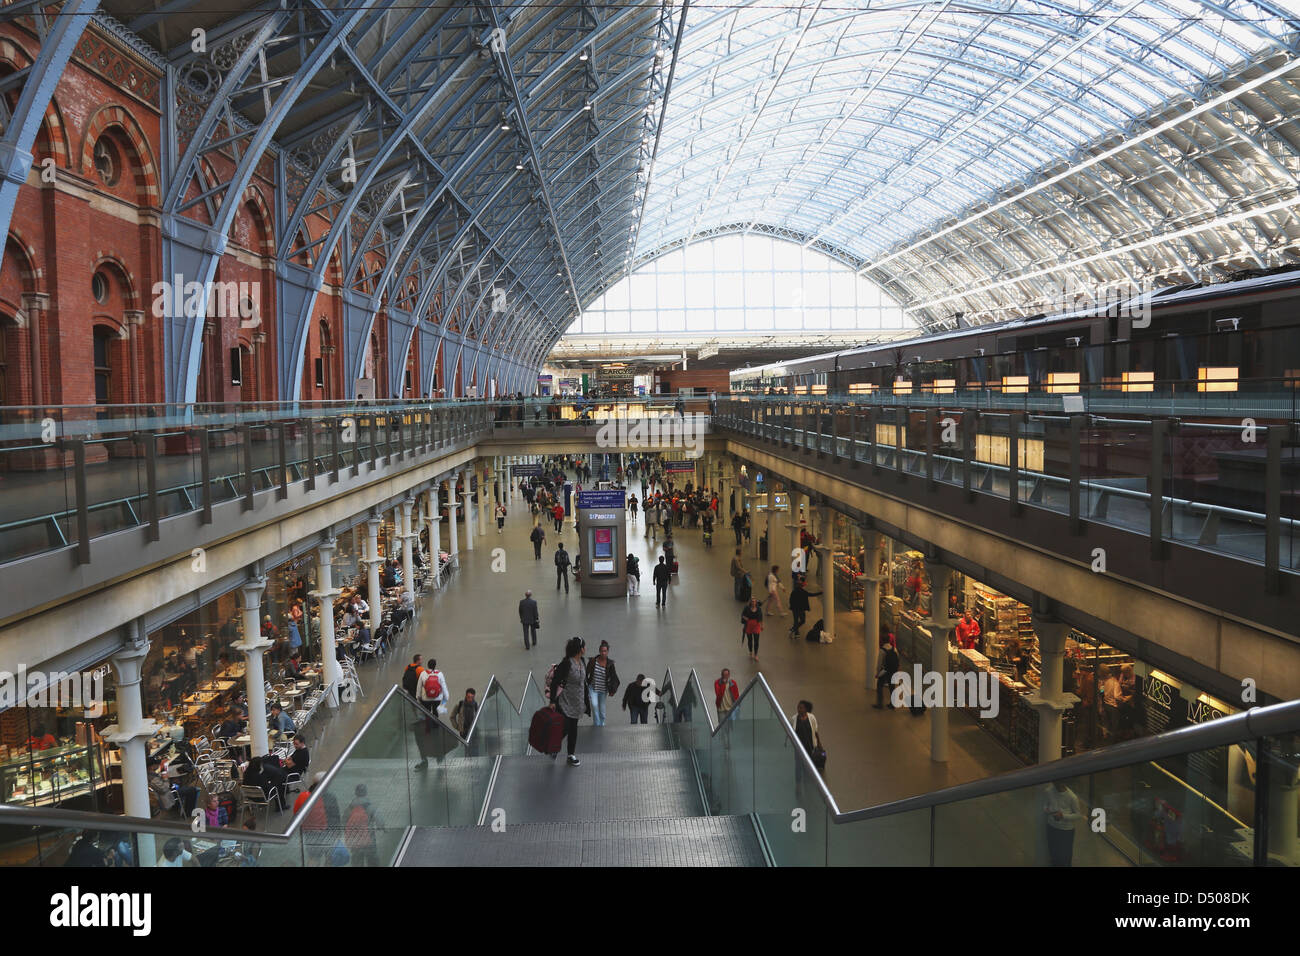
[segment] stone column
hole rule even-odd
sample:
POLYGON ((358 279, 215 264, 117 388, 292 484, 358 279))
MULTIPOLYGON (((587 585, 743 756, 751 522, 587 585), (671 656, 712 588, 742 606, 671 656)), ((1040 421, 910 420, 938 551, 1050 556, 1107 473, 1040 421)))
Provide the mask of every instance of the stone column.
POLYGON ((486 529, 490 520, 489 516, 488 503, 490 492, 490 485, 489 470, 486 462, 484 462, 480 474, 479 482, 478 507, 475 522, 477 535, 482 536, 486 534, 486 529))
MULTIPOLYGON (((793 561, 794 553, 800 546, 800 526, 798 520, 798 510, 799 496, 797 492, 791 491, 788 496, 790 508, 788 519, 785 525, 789 539, 788 560, 793 561)), ((809 570, 805 565, 805 573, 809 570)))
POLYGON ((864 565, 859 578, 863 585, 864 597, 864 635, 866 643, 868 689, 875 690, 875 675, 879 668, 879 661, 881 577, 878 573, 881 549, 881 535, 869 528, 864 528, 862 532, 864 543, 864 565))
POLYGON ((338 542, 333 538, 328 538, 318 549, 318 589, 311 592, 309 596, 318 603, 320 618, 321 649, 323 668, 323 681, 327 691, 326 701, 329 707, 336 708, 339 703, 339 686, 342 679, 342 667, 338 660, 335 635, 334 601, 342 593, 332 585, 332 558, 338 542))
MULTIPOLYGON (((122 768, 124 811, 126 816, 150 819, 150 809, 146 745, 157 729, 156 720, 145 718, 142 688, 142 669, 150 648, 142 618, 134 623, 133 641, 110 657, 116 681, 118 723, 104 729, 102 737, 120 747, 122 768)), ((140 834, 139 866, 153 866, 158 862, 153 834, 140 834)))
POLYGON ((48 310, 50 299, 49 293, 27 293, 22 296, 22 307, 23 315, 17 323, 20 328, 26 323, 28 330, 28 340, 30 355, 31 404, 39 406, 45 404, 42 372, 43 364, 41 348, 42 344, 42 313, 48 310))
POLYGON ((233 646, 245 654, 245 683, 249 709, 248 728, 250 740, 250 756, 263 756, 269 752, 265 679, 263 665, 263 654, 272 646, 270 641, 263 638, 260 629, 260 604, 266 580, 264 576, 251 579, 241 587, 243 623, 243 640, 233 646))
POLYGON ((415 578, 414 573, 413 550, 419 535, 413 531, 412 518, 412 512, 415 502, 409 498, 401 503, 402 537, 402 560, 403 568, 404 592, 415 593, 415 578))
POLYGON ((464 537, 467 551, 474 551, 475 521, 475 509, 472 496, 473 492, 468 477, 464 483, 464 489, 461 494, 464 517, 464 537))
MULTIPOLYGON (((835 633, 835 614, 836 610, 835 593, 835 581, 833 559, 833 543, 828 536, 825 543, 817 546, 820 559, 821 583, 823 594, 824 628, 833 640, 835 633)), ((829 507, 823 507, 824 523, 828 528, 831 524, 829 507)))
POLYGON ((457 476, 453 475, 449 482, 448 508, 449 536, 449 552, 451 565, 454 569, 459 566, 458 540, 459 536, 457 516, 457 512, 459 507, 457 486, 458 486, 457 476))
MULTIPOLYGON (((924 624, 931 634, 931 653, 930 670, 945 677, 950 668, 948 646, 949 636, 955 623, 948 616, 951 570, 942 564, 926 562, 931 579, 931 614, 924 624)), ((931 758, 933 762, 948 762, 949 714, 946 700, 941 700, 939 706, 930 708, 931 724, 931 758)))
POLYGON ((369 610, 369 624, 372 641, 382 620, 382 592, 380 588, 380 567, 383 561, 378 548, 378 535, 382 522, 382 518, 371 518, 366 522, 367 532, 367 590, 369 610))
POLYGON ((1069 624, 1049 615, 1033 613, 1032 626, 1039 643, 1041 661, 1040 670, 1041 683, 1037 693, 1029 695, 1028 702, 1038 713, 1038 763, 1045 763, 1060 759, 1062 743, 1062 714, 1080 700, 1078 696, 1063 691, 1063 661, 1066 641, 1071 629, 1069 624))
POLYGON ((441 516, 435 512, 428 516, 429 532, 430 565, 434 589, 440 589, 440 526, 441 516))

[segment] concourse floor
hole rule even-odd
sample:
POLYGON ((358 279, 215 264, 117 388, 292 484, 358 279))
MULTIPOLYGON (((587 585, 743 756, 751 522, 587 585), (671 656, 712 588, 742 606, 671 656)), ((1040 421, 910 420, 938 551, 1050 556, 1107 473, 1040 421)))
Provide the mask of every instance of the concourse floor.
MULTIPOLYGON (((642 595, 612 599, 582 598, 577 583, 557 592, 553 556, 557 538, 549 522, 541 561, 534 559, 528 536, 533 520, 517 492, 508 501, 509 512, 502 535, 492 523, 470 552, 461 538, 460 567, 444 590, 429 593, 414 631, 387 660, 360 667, 366 698, 319 722, 313 744, 313 767, 325 769, 364 721, 369 709, 400 677, 401 670, 414 651, 435 658, 448 679, 453 701, 471 686, 481 691, 490 675, 496 674, 516 703, 529 670, 540 681, 548 666, 561 658, 565 639, 581 634, 593 655, 601 639, 610 641, 620 677, 625 683, 641 672, 660 681, 669 666, 680 689, 693 666, 708 694, 721 668, 727 666, 742 689, 760 668, 789 715, 800 698, 812 700, 828 755, 826 781, 842 811, 914 795, 1017 768, 1021 763, 961 712, 950 713, 950 751, 946 765, 929 760, 929 716, 914 717, 907 711, 873 710, 874 691, 869 691, 862 614, 837 609, 835 644, 815 645, 785 637, 790 617, 768 621, 756 665, 740 644, 739 603, 733 600, 729 564, 734 548, 730 530, 716 532, 714 548, 704 548, 699 530, 681 529, 675 532, 681 572, 671 585, 667 609, 656 609, 649 574, 659 551, 644 535, 644 518, 639 515, 628 542, 642 564, 642 595), (525 652, 516 607, 525 589, 532 589, 540 610, 539 646, 525 652)), ((609 700, 609 723, 629 721, 618 700, 609 700)), ((559 537, 572 554, 577 543, 571 520, 559 537)), ((819 597, 813 599, 809 622, 823 616, 819 597)), ((756 573, 760 563, 746 552, 745 566, 756 573)), ((447 528, 442 528, 442 545, 448 547, 447 528)))

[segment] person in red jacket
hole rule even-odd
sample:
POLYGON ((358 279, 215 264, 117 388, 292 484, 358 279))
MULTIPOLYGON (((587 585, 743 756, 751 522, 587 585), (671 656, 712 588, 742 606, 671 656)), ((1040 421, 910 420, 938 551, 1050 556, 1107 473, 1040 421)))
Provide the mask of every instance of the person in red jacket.
POLYGON ((725 720, 740 696, 736 682, 731 677, 731 672, 724 668, 721 672, 721 677, 715 683, 716 706, 719 723, 725 720))
POLYGON ((959 646, 964 649, 975 649, 977 645, 977 640, 981 632, 978 622, 974 620, 969 610, 966 610, 956 626, 955 631, 959 646))
POLYGON ((552 516, 555 522, 555 530, 557 533, 562 532, 562 527, 565 514, 563 505, 557 502, 552 511, 552 516))

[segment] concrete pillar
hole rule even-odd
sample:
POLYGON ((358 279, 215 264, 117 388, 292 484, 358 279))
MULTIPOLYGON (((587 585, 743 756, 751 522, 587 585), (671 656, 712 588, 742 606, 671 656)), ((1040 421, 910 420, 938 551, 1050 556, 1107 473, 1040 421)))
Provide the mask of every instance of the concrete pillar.
POLYGON ((332 558, 337 545, 335 539, 331 538, 318 547, 318 589, 308 595, 318 603, 319 611, 324 683, 328 691, 326 701, 329 707, 336 708, 339 703, 339 686, 342 679, 342 668, 337 656, 334 622, 334 601, 342 592, 334 588, 332 578, 332 558))
POLYGON ((448 506, 449 538, 449 552, 451 565, 454 569, 459 566, 458 538, 459 540, 457 513, 459 506, 456 476, 453 476, 449 484, 448 506))
POLYGON ((378 549, 378 535, 382 520, 378 518, 373 518, 366 521, 367 533, 367 593, 369 609, 369 624, 372 640, 382 620, 382 593, 380 587, 380 567, 383 561, 378 549))
POLYGON ((464 521, 464 536, 467 551, 474 551, 475 519, 475 510, 471 487, 467 478, 461 493, 464 521))
POLYGON ((248 728, 250 739, 250 756, 263 756, 269 752, 266 695, 263 659, 264 652, 271 647, 271 642, 262 637, 260 627, 260 604, 265 585, 265 576, 252 579, 240 588, 242 598, 243 640, 233 646, 245 654, 245 682, 249 713, 248 728))
POLYGON ((873 530, 864 528, 862 532, 864 543, 864 564, 859 579, 863 583, 864 603, 864 634, 867 652, 867 689, 875 689, 875 675, 879 669, 879 649, 881 578, 878 572, 881 550, 881 536, 873 530))
MULTIPOLYGON (((826 536, 824 543, 816 547, 820 557, 821 585, 823 592, 824 629, 833 639, 835 634, 835 619, 836 607, 834 587, 835 583, 833 557, 833 543, 830 536, 826 536)), ((829 528, 831 524, 829 507, 823 507, 824 525, 829 528)))
POLYGON ((1063 691, 1063 663, 1066 641, 1071 629, 1069 624, 1052 616, 1034 613, 1032 617, 1032 626, 1039 643, 1040 657, 1040 686, 1037 693, 1029 696, 1029 704, 1038 712, 1038 763, 1045 763, 1060 759, 1062 743, 1062 714, 1080 700, 1077 696, 1063 691))
POLYGON ((429 526, 429 533, 430 565, 434 590, 440 588, 440 572, 441 568, 440 555, 440 528, 441 516, 437 514, 431 514, 427 519, 429 526))
MULTIPOLYGON (((948 646, 949 636, 955 623, 948 616, 951 569, 940 564, 927 562, 926 566, 931 578, 931 614, 925 625, 932 635, 930 670, 938 674, 946 675, 950 668, 948 646)), ((930 708, 931 726, 931 758, 933 762, 946 763, 948 759, 949 715, 946 701, 941 701, 939 706, 930 708)))
POLYGON ((401 505, 402 526, 401 530, 402 542, 402 555, 404 591, 415 594, 415 584, 413 552, 415 544, 418 539, 417 534, 413 533, 412 518, 412 512, 415 502, 408 498, 401 505))
POLYGON ((486 530, 490 522, 489 512, 490 486, 489 466, 484 462, 480 472, 477 515, 475 520, 477 536, 482 536, 486 534, 486 530))
MULTIPOLYGON (((124 806, 124 815, 148 819, 150 815, 146 744, 157 730, 156 720, 145 718, 142 688, 142 671, 150 646, 142 619, 135 623, 134 641, 113 655, 110 660, 115 675, 118 722, 104 729, 102 736, 119 747, 121 754, 124 806)), ((137 865, 154 867, 158 859, 152 834, 140 834, 140 850, 137 865)))

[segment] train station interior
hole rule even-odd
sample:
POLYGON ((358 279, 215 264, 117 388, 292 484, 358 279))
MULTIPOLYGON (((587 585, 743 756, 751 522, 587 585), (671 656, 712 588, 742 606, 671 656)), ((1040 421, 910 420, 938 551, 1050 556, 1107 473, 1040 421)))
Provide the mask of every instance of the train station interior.
POLYGON ((0 0, 0 865, 34 867, 943 867, 1286 868, 1300 853, 1300 0, 862 0, 429 0, 0 0))

